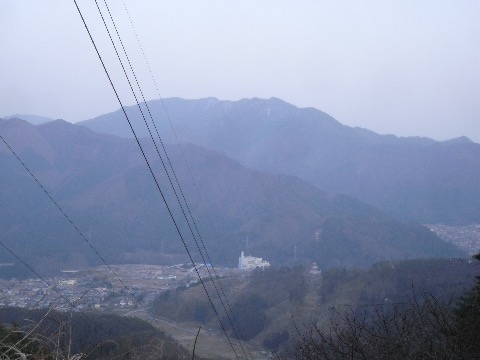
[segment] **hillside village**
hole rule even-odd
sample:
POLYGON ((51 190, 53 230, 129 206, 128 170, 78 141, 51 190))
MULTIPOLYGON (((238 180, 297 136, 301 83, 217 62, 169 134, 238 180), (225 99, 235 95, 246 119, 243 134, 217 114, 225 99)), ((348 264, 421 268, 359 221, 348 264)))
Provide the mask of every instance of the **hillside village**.
MULTIPOLYGON (((14 278, 7 280, 0 280, 0 306, 28 308, 52 308, 58 310, 66 310, 81 311, 85 309, 112 310, 130 310, 148 306, 160 293, 178 288, 186 288, 199 284, 198 273, 206 283, 213 277, 218 278, 239 276, 243 277, 256 268, 266 268, 270 266, 270 262, 249 255, 245 256, 242 250, 237 268, 213 268, 211 264, 198 264, 194 267, 192 263, 171 265, 170 266, 135 264, 113 265, 106 265, 84 270, 62 270, 62 276, 43 279, 37 278, 32 278, 20 281, 14 278)), ((14 266, 14 263, 1 263, 0 267, 14 266)))
MULTIPOLYGON (((86 309, 92 309, 125 312, 147 306, 156 296, 162 292, 180 287, 195 286, 198 282, 198 278, 191 264, 179 264, 172 266, 140 265, 115 265, 109 268, 105 266, 79 271, 68 270, 63 272, 61 276, 43 279, 28 279, 21 281, 14 279, 8 280, 0 280, 0 306, 15 306, 25 308, 52 308, 58 310, 67 310, 82 311, 86 309), (112 269, 116 275, 112 274, 112 269)), ((236 269, 215 269, 220 277, 241 275, 241 272, 236 269)), ((205 265, 201 264, 197 268, 204 279, 208 279, 208 272, 205 265)))

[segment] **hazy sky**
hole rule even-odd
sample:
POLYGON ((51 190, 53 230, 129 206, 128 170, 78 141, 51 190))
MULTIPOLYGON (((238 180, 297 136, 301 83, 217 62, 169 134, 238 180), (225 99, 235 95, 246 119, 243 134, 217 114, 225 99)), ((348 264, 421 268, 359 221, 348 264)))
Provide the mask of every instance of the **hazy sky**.
MULTIPOLYGON (((359 1, 334 0, 290 1, 270 0, 125 1, 163 97, 201 98, 211 96, 227 100, 256 97, 278 97, 300 107, 312 106, 328 113, 344 124, 365 127, 381 133, 428 136, 439 140, 465 135, 480 143, 480 0, 371 0, 359 1)), ((119 108, 72 0, 0 0, 0 115, 31 114, 64 119, 73 122, 90 118, 119 108)), ((109 5, 147 99, 158 98, 121 0, 114 0, 109 5)), ((126 88, 93 0, 77 0, 126 104, 134 103, 126 88)))

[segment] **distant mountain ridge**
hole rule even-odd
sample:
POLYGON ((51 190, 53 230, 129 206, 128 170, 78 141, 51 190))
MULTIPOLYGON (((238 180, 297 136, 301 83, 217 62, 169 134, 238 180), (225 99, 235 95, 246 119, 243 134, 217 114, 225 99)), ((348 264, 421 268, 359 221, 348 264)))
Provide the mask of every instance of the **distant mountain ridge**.
MULTIPOLYGON (((424 227, 399 223, 375 208, 347 196, 327 194, 302 180, 291 176, 269 174, 251 170, 216 152, 193 145, 184 145, 184 151, 189 161, 196 185, 194 189, 178 147, 168 147, 169 154, 204 241, 215 263, 235 266, 241 250, 246 250, 245 239, 249 237, 249 252, 267 259, 277 265, 294 263, 294 249, 296 245, 298 261, 305 263, 316 261, 321 267, 370 265, 376 261, 407 258, 464 256, 457 248, 444 242, 424 227)), ((84 127, 60 121, 34 126, 20 120, 0 120, 0 133, 93 245, 102 253, 107 262, 147 262, 172 261, 186 255, 183 247, 134 141, 94 132, 84 127)), ((3 144, 0 142, 0 168, 9 170, 0 172, 0 201, 3 207, 0 222, 0 238, 24 259, 46 272, 65 267, 82 267, 99 263, 99 259, 3 144)), ((180 228, 197 261, 199 257, 182 216, 158 160, 152 160, 152 166, 180 228)), ((0 262, 12 262, 7 253, 0 251, 0 262)), ((155 152, 145 139, 145 150, 149 157, 155 152)))
MULTIPOLYGON (((213 98, 194 100, 173 98, 148 102, 150 110, 154 116, 158 129, 166 141, 176 141, 170 128, 170 119, 181 142, 189 142, 218 151, 256 170, 297 176, 328 192, 346 194, 371 204, 402 220, 420 223, 468 224, 480 223, 480 145, 462 137, 441 142, 421 137, 400 138, 393 135, 380 135, 366 129, 345 126, 319 110, 311 108, 298 108, 279 99, 245 99, 237 101, 223 101, 213 98), (167 117, 164 108, 169 112, 167 117)), ((118 111, 78 123, 96 131, 124 137, 132 137, 122 112, 118 111)), ((134 124, 140 125, 143 121, 136 106, 128 106, 125 110, 134 124)), ((139 136, 147 136, 147 131, 138 126, 139 136)), ((139 104, 144 110, 146 104, 139 104)))
POLYGON ((54 119, 42 116, 26 114, 13 114, 15 115, 5 116, 2 118, 7 119, 11 119, 15 118, 23 120, 28 122, 34 125, 38 125, 53 121, 54 121, 54 119))

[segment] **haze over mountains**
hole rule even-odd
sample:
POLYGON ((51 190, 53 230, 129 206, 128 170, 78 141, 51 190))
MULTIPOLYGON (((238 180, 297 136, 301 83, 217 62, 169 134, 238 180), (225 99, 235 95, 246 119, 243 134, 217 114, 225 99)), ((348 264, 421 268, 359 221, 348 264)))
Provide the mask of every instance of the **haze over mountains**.
MULTIPOLYGON (((266 172, 298 176, 327 192, 347 194, 381 209, 395 218, 410 222, 423 223, 467 224, 480 222, 480 146, 464 137, 442 142, 417 137, 399 138, 392 135, 380 135, 365 129, 345 126, 321 111, 311 108, 298 108, 279 99, 246 99, 238 101, 222 101, 212 98, 193 100, 172 98, 161 101, 148 101, 149 108, 157 122, 158 128, 168 141, 174 140, 164 109, 164 104, 181 142, 189 142, 218 151, 250 168, 266 172)), ((79 123, 96 131, 127 137, 132 136, 121 110, 79 123)), ((127 114, 134 124, 141 124, 143 120, 137 106, 126 107, 127 114)), ((146 136, 146 131, 139 128, 139 135, 146 136)))
MULTIPOLYGON (((184 151, 196 184, 194 189, 178 146, 167 148, 186 197, 211 257, 215 263, 235 266, 239 252, 246 249, 246 238, 249 238, 249 252, 267 259, 274 264, 294 264, 294 247, 297 246, 297 261, 305 263, 316 261, 321 267, 367 265, 382 260, 424 257, 447 257, 464 255, 452 245, 445 243, 424 227, 401 223, 378 209, 347 196, 326 193, 305 181, 293 176, 270 174, 250 169, 217 152, 194 145, 184 145, 184 151)), ((185 257, 183 247, 134 141, 94 132, 82 126, 57 121, 35 126, 18 119, 0 120, 0 132, 3 136, 87 238, 109 262, 173 261, 176 257, 185 257)), ((2 210, 0 221, 0 235, 5 243, 42 271, 54 271, 61 267, 80 267, 98 263, 98 258, 2 143, 0 147, 0 168, 9 170, 0 173, 2 210)), ((157 159, 152 164, 168 202, 175 204, 174 195, 168 189, 167 180, 157 159)), ((181 209, 173 205, 172 211, 196 260, 199 259, 185 222, 180 220, 181 209)), ((145 141, 147 156, 154 156, 152 147, 145 141)), ((6 252, 2 252, 0 262, 12 260, 6 252)), ((354 133, 375 135, 363 130, 350 130, 354 133)), ((208 99, 194 102, 200 104, 213 101, 208 99)), ((256 103, 265 101, 252 100, 255 114, 256 103)), ((249 133, 250 129, 247 125, 242 131, 249 133)))
POLYGON ((16 114, 12 115, 3 117, 5 119, 11 119, 15 118, 24 120, 34 125, 38 125, 53 121, 54 119, 42 116, 25 114, 16 114))

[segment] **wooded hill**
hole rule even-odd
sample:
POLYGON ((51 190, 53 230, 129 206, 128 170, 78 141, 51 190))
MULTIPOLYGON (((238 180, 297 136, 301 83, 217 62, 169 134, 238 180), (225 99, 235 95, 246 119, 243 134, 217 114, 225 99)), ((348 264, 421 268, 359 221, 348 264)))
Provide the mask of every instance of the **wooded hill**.
MULTIPOLYGON (((250 342, 255 346, 277 349, 283 346, 300 332, 306 332, 313 324, 326 325, 333 315, 346 311, 361 314, 374 305, 379 306, 406 303, 411 299, 416 298, 417 303, 421 304, 426 296, 433 296, 439 303, 446 303, 461 296, 474 285, 475 276, 480 273, 480 262, 463 259, 417 259, 403 261, 378 263, 367 269, 332 269, 324 272, 320 275, 311 275, 301 267, 291 268, 286 267, 253 271, 248 277, 226 278, 220 280, 221 285, 226 294, 236 320, 237 336, 250 342)), ((198 326, 219 327, 219 323, 205 297, 201 285, 190 288, 167 292, 159 296, 154 305, 154 313, 158 316, 182 322, 196 321, 198 326)), ((235 335, 225 313, 220 310, 224 325, 235 335)), ((215 293, 211 283, 207 283, 208 291, 215 293)), ((216 309, 222 309, 219 300, 215 299, 216 309)))
MULTIPOLYGON (((76 354, 87 354, 86 359, 116 359, 120 358, 169 360, 174 359, 191 359, 191 352, 181 346, 169 335, 140 319, 92 312, 84 313, 61 313, 44 309, 31 310, 16 308, 2 308, 0 312, 0 333, 7 335, 9 331, 21 331, 25 334, 31 332, 30 339, 36 338, 40 340, 33 345, 44 345, 44 350, 50 350, 52 354, 63 353, 69 358, 76 354)), ((1 340, 5 342, 8 338, 2 336, 1 340)), ((52 357, 37 357, 42 358, 54 359, 52 357)), ((21 349, 21 345, 16 347, 21 349)), ((12 358, 21 358, 20 356, 12 358)))
MULTIPOLYGON (((418 223, 468 224, 480 222, 480 144, 474 143, 465 137, 444 141, 415 137, 399 138, 393 135, 380 135, 366 129, 345 126, 324 112, 313 108, 298 108, 279 99, 244 99, 237 101, 223 101, 213 98, 194 100, 172 98, 147 102, 163 137, 175 140, 170 127, 171 121, 181 142, 189 142, 218 151, 250 168, 262 171, 297 176, 328 192, 346 194, 375 206, 398 219, 418 223), (168 119, 164 110, 164 105, 168 112, 168 119)), ((132 136, 121 110, 78 123, 97 131, 127 137, 132 136)), ((125 109, 134 125, 143 123, 137 106, 130 106, 125 109)), ((138 127, 140 135, 147 136, 146 131, 138 127)), ((145 112, 145 104, 141 104, 145 112)))
MULTIPOLYGON (((444 242, 424 227, 399 222, 373 207, 347 196, 329 194, 296 177, 269 174, 251 170, 216 152, 193 145, 184 145, 183 150, 191 168, 186 168, 182 154, 176 146, 167 146, 167 150, 204 242, 214 263, 235 267, 241 250, 245 250, 247 236, 250 252, 275 264, 293 264, 295 245, 298 259, 308 265, 315 260, 322 269, 337 266, 369 265, 378 261, 410 258, 464 256, 454 245, 444 242), (196 185, 194 189, 190 170, 196 185)), ((84 127, 60 121, 34 126, 20 120, 0 120, 0 132, 35 176, 108 263, 123 262, 153 262, 178 260, 178 255, 185 257, 185 252, 166 209, 134 141, 94 132, 84 127)), ((54 272, 61 268, 84 267, 101 261, 54 205, 4 144, 0 142, 0 168, 9 170, 0 172, 2 214, 0 221, 0 237, 13 251, 40 271, 54 272)), ((163 171, 151 145, 144 139, 146 154, 152 159, 152 166, 181 231, 196 260, 200 260, 189 232, 163 171)), ((1 262, 19 262, 6 252, 0 252, 1 262)))

